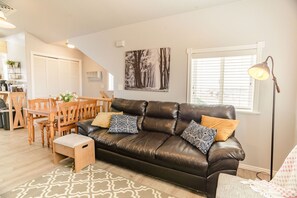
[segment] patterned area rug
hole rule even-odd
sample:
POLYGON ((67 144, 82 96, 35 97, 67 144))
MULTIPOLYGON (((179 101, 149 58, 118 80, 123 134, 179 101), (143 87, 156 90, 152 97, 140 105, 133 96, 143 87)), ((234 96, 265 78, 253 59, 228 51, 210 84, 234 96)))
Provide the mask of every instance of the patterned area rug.
POLYGON ((93 198, 97 197, 104 198, 166 198, 172 198, 174 197, 154 189, 137 183, 123 177, 118 176, 105 170, 100 169, 99 165, 94 164, 94 165, 89 166, 78 173, 73 173, 70 167, 60 167, 51 172, 31 181, 28 182, 0 196, 3 198, 27 198, 32 197, 36 198, 38 197, 47 198, 51 197, 68 198, 93 198))

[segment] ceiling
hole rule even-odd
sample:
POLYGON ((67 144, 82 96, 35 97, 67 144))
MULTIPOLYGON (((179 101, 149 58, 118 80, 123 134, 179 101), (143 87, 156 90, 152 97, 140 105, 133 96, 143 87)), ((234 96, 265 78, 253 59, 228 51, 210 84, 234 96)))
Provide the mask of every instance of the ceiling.
POLYGON ((100 31, 116 27, 139 22, 148 20, 195 10, 233 2, 239 0, 2 0, 2 1, 17 10, 15 12, 7 13, 7 20, 18 27, 13 30, 8 30, 0 29, 0 37, 2 37, 25 31, 31 33, 45 42, 52 43, 78 36, 100 31))

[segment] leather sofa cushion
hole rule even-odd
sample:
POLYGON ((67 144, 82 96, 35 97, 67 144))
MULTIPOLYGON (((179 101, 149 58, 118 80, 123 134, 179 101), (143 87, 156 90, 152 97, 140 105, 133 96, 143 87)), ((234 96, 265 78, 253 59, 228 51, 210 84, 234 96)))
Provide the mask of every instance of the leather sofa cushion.
POLYGON ((96 147, 104 148, 108 150, 116 151, 116 145, 118 141, 126 137, 131 135, 127 134, 121 133, 116 134, 112 134, 107 132, 108 129, 102 129, 95 132, 89 134, 88 136, 94 139, 95 141, 96 147))
POLYGON ((116 145, 117 146, 117 150, 123 154, 126 155, 147 161, 152 161, 155 157, 155 152, 165 141, 169 136, 168 134, 155 132, 140 131, 138 134, 134 135, 130 135, 130 136, 120 140, 116 145))
POLYGON ((235 108, 231 105, 198 105, 186 103, 182 103, 179 107, 179 115, 176 127, 175 134, 180 135, 192 120, 196 121, 197 123, 201 123, 201 116, 203 115, 227 119, 234 119, 236 118, 235 113, 235 108))
POLYGON ((164 133, 173 134, 175 129, 176 121, 175 119, 164 119, 148 117, 145 117, 143 123, 143 129, 149 131, 156 131, 164 133))
POLYGON ((111 111, 123 111, 125 115, 128 115, 137 116, 137 126, 140 131, 142 128, 142 124, 145 112, 147 106, 147 102, 143 100, 130 100, 118 98, 114 98, 111 105, 111 111))
POLYGON ((172 102, 166 102, 150 101, 147 106, 146 112, 146 116, 151 117, 173 119, 177 118, 178 108, 178 103, 172 102))
POLYGON ((148 131, 156 131, 170 134, 174 134, 175 127, 178 114, 178 110, 179 106, 178 103, 170 102, 161 102, 151 101, 153 102, 149 102, 146 110, 146 114, 144 118, 143 125, 143 130, 148 131))
POLYGON ((111 109, 117 111, 122 111, 126 114, 137 115, 142 116, 144 115, 147 104, 147 102, 143 100, 130 100, 118 98, 114 98, 111 105, 111 109))
POLYGON ((165 166, 171 168, 193 174, 201 176, 206 177, 207 173, 208 164, 207 160, 207 156, 203 154, 196 148, 178 136, 172 136, 161 146, 160 146, 156 152, 156 159, 160 162, 165 166))

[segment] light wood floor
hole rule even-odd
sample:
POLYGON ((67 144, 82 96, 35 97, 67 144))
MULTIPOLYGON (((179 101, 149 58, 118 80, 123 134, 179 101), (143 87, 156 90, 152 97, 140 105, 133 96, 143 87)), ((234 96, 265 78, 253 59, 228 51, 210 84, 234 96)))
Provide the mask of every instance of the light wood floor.
MULTIPOLYGON (((28 145, 27 136, 27 129, 19 129, 12 132, 6 130, 0 129, 0 195, 24 183, 52 170, 56 167, 53 163, 51 150, 46 147, 43 148, 41 144, 40 132, 36 130, 36 142, 31 145, 28 145)), ((163 181, 134 172, 108 163, 96 160, 101 165, 103 169, 107 170, 113 173, 130 179, 137 182, 151 187, 180 198, 197 198, 204 197, 203 195, 192 192, 188 190, 163 181)), ((256 176, 255 172, 239 169, 238 171, 238 175, 244 178, 249 178, 254 179, 256 176)))

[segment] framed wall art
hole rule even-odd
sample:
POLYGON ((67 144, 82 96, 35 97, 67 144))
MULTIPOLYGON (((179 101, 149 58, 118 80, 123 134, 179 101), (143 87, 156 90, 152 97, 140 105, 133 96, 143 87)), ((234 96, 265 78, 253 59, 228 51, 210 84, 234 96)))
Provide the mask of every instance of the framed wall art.
POLYGON ((149 91, 168 92, 169 87, 170 69, 170 48, 158 48, 154 49, 147 49, 131 51, 127 51, 125 54, 125 90, 134 90, 149 91))

